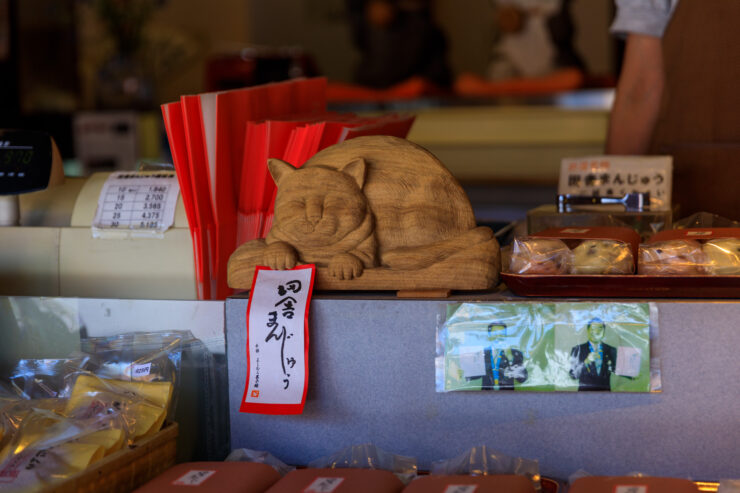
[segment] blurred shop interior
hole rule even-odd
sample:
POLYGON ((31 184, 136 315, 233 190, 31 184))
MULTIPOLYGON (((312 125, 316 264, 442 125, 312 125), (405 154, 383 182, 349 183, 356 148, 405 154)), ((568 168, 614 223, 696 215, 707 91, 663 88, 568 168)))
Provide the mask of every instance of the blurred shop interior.
MULTIPOLYGON (((8 313, 7 331, 20 335, 9 344, 3 361, 13 361, 18 353, 28 358, 60 357, 67 345, 47 345, 48 330, 31 331, 37 318, 59 310, 44 307, 58 302, 34 297, 71 297, 73 327, 60 330, 76 346, 82 336, 110 336, 118 329, 175 331, 187 326, 198 337, 223 328, 223 305, 177 304, 178 300, 204 300, 196 291, 191 234, 182 204, 178 205, 172 228, 160 239, 140 238, 99 242, 89 233, 106 172, 173 167, 160 105, 184 96, 302 77, 326 76, 328 110, 361 114, 412 113, 416 118, 407 138, 434 153, 466 188, 479 222, 502 228, 524 218, 527 210, 545 203, 554 204, 560 163, 563 158, 601 154, 620 48, 607 30, 613 14, 612 0, 469 0, 463 9, 455 0, 211 0, 0 0, 0 129, 36 130, 50 133, 59 148, 66 178, 63 185, 20 196, 20 227, 7 227, 0 237, 0 296, 33 296, 29 300, 3 299, 1 313, 8 313), (149 304, 174 299, 165 310, 149 304)), ((207 345, 225 372, 223 334, 206 336, 207 345)), ((218 406, 226 393, 220 388, 212 402, 190 407, 210 416, 207 406, 218 406)), ((225 386, 226 378, 214 378, 217 386, 225 386)), ((179 416, 181 424, 195 418, 179 416)))
POLYGON ((171 158, 159 106, 183 95, 261 84, 294 77, 325 76, 328 80, 328 103, 331 110, 360 113, 405 112, 417 115, 408 138, 432 151, 466 187, 480 222, 504 224, 523 218, 527 209, 553 202, 561 158, 602 154, 608 112, 622 47, 607 31, 614 12, 612 0, 474 0, 461 4, 452 0, 285 0, 266 2, 255 0, 215 0, 207 4, 194 0, 0 0, 0 127, 48 131, 59 145, 67 177, 84 177, 99 171, 136 169, 144 163, 169 163, 171 158))
MULTIPOLYGON (((323 292, 313 307, 311 382, 306 415, 263 418, 238 414, 246 346, 245 295, 227 283, 230 256, 242 241, 242 196, 247 168, 246 119, 233 124, 215 140, 233 167, 218 168, 209 161, 206 132, 186 131, 184 97, 294 79, 302 83, 326 80, 326 111, 371 117, 393 114, 414 116, 407 138, 435 155, 467 191, 478 225, 490 226, 502 247, 525 227, 528 214, 545 206, 544 220, 557 213, 558 187, 563 160, 603 155, 609 116, 624 49, 623 42, 608 31, 616 11, 613 0, 0 0, 0 147, 11 147, 2 132, 12 129, 47 132, 58 147, 65 183, 21 194, 7 189, 12 152, 0 153, 0 326, 6 341, 0 348, 0 412, 6 375, 27 394, 66 387, 60 369, 87 369, 79 354, 112 354, 100 367, 133 380, 135 369, 167 369, 176 385, 167 421, 180 424, 176 461, 223 459, 243 435, 266 448, 282 440, 298 464, 322 447, 350 438, 407 442, 409 452, 426 448, 425 467, 439 446, 476 445, 482 436, 518 455, 547 457, 542 473, 563 479, 583 463, 611 474, 636 462, 670 473, 712 479, 730 469, 737 430, 736 391, 738 370, 731 337, 737 338, 738 303, 663 303, 649 307, 651 330, 660 314, 662 359, 668 392, 601 396, 504 393, 474 402, 473 391, 440 397, 435 390, 434 328, 452 302, 485 299, 522 301, 495 280, 489 292, 470 290, 453 298, 400 300, 393 291, 323 292), (106 230, 96 222, 112 171, 168 170, 159 179, 172 180, 171 222, 158 231, 148 226, 106 230), (175 169, 166 103, 177 102, 181 142, 196 134, 202 174, 186 179, 175 169), (17 219, 3 224, 3 198, 17 196, 17 219), (609 432, 600 440, 579 439, 584 428, 609 432), (698 365, 686 365, 699 354, 710 356, 698 365)), ((265 207, 255 239, 273 224, 274 195, 256 178, 265 207)), ((664 227, 671 210, 635 214, 644 229, 664 227)), ((206 120, 199 97, 194 97, 196 119, 206 120)), ((737 288, 737 279, 720 279, 728 291, 737 288)), ((264 165, 258 178, 271 179, 264 165)), ((181 156, 193 150, 180 145, 181 156)))

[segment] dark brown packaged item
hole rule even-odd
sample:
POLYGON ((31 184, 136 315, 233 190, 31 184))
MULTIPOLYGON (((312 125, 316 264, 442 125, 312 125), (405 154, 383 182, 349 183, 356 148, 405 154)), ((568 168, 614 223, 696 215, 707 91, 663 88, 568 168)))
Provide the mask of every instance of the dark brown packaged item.
POLYGON ((706 262, 701 243, 691 240, 678 239, 652 242, 640 246, 638 265, 638 273, 644 275, 703 275, 706 262))
POLYGON ((136 490, 136 493, 197 492, 240 493, 261 493, 265 491, 280 479, 279 473, 272 467, 266 464, 247 462, 190 462, 174 466, 136 490))
POLYGON ((419 477, 410 483, 402 492, 407 493, 449 493, 453 491, 459 491, 481 493, 535 493, 534 485, 531 480, 524 476, 518 475, 489 475, 481 476, 459 475, 431 475, 419 477), (473 485, 476 489, 464 488, 454 488, 473 485))
POLYGON ((520 275, 629 275, 634 273, 640 237, 633 229, 621 227, 591 227, 575 228, 550 228, 532 235, 515 239, 509 254, 507 248, 502 258, 502 272, 520 275))
POLYGON ((288 474, 270 488, 267 493, 395 493, 403 490, 404 485, 393 473, 383 470, 344 468, 337 469, 327 468, 310 468, 295 470, 288 474))
POLYGON ((508 262, 503 266, 503 270, 517 274, 536 275, 551 275, 568 274, 572 261, 573 254, 565 243, 557 239, 529 237, 515 239, 508 262))
MULTIPOLYGON (((558 239, 574 250, 583 244, 586 251, 592 247, 587 241, 591 239, 615 240, 628 243, 635 259, 639 259, 646 254, 645 246, 656 246, 653 242, 674 241, 691 242, 695 247, 693 252, 706 260, 699 266, 691 265, 692 274, 678 273, 671 275, 645 275, 645 267, 638 260, 637 274, 606 273, 595 275, 586 273, 592 267, 597 267, 603 257, 596 248, 596 263, 587 265, 589 269, 571 267, 570 274, 526 274, 516 273, 507 267, 511 265, 506 249, 502 249, 502 280, 511 291, 520 296, 591 297, 631 297, 708 298, 737 298, 740 294, 740 281, 736 269, 740 270, 740 228, 698 228, 664 231, 653 236, 649 243, 640 245, 638 235, 628 228, 597 227, 587 228, 551 228, 526 238, 558 239), (624 237, 617 236, 613 233, 628 235, 624 237)), ((672 269, 682 268, 682 260, 678 259, 668 267, 672 269)), ((572 264, 580 263, 573 257, 572 264)))
POLYGON ((696 485, 691 481, 686 479, 653 477, 620 477, 593 476, 580 478, 573 482, 568 493, 696 493, 700 491, 696 485))
POLYGON ((638 273, 645 275, 674 276, 679 275, 702 275, 717 276, 740 275, 740 228, 688 228, 686 229, 663 231, 653 236, 648 243, 640 246, 638 273))
POLYGON ((539 238, 557 238, 567 244, 574 254, 573 263, 571 274, 580 274, 584 275, 597 274, 633 274, 641 236, 634 230, 626 227, 585 227, 579 228, 569 227, 567 228, 554 228, 539 232, 535 236, 539 238))

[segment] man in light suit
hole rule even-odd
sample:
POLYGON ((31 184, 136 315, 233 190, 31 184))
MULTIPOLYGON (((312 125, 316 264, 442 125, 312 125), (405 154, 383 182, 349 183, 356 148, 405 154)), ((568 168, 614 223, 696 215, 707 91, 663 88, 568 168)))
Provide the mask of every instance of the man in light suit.
POLYGON ((570 354, 571 367, 570 376, 579 381, 579 390, 583 391, 606 390, 611 390, 610 377, 615 370, 617 358, 617 349, 603 342, 606 329, 605 323, 600 318, 592 318, 587 325, 588 341, 582 344, 573 347, 570 354))

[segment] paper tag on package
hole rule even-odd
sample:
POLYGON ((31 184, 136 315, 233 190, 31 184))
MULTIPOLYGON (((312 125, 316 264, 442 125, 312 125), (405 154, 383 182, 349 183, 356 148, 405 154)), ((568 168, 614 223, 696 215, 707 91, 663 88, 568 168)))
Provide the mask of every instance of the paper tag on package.
POLYGON ((445 488, 444 493, 475 493, 479 485, 449 485, 445 488))
POLYGON ((644 485, 617 485, 614 489, 614 493, 648 493, 648 488, 644 485))
POLYGON ((621 197, 629 193, 650 193, 650 210, 655 211, 669 211, 671 206, 672 172, 673 168, 671 156, 591 156, 593 157, 564 158, 561 162, 558 191, 559 196, 567 194, 584 196, 621 197))
POLYGON ((473 378, 482 376, 486 374, 484 354, 483 348, 479 347, 461 347, 459 361, 460 367, 463 372, 463 376, 467 378, 473 378))
POLYGON ((190 470, 184 475, 180 477, 171 484, 175 485, 194 486, 198 486, 205 482, 209 478, 217 472, 214 470, 190 470))
POLYGON ((247 311, 247 371, 244 396, 240 408, 241 412, 268 414, 300 414, 304 408, 308 377, 308 314, 315 273, 315 265, 304 265, 291 270, 273 270, 260 266, 256 268, 247 311))
POLYGON ((319 477, 314 480, 310 485, 303 490, 303 493, 331 493, 338 489, 341 484, 344 480, 344 478, 338 477, 319 477))
POLYGON ((615 373, 618 375, 630 377, 635 377, 639 376, 641 361, 641 352, 639 348, 620 346, 617 353, 617 359, 615 373))

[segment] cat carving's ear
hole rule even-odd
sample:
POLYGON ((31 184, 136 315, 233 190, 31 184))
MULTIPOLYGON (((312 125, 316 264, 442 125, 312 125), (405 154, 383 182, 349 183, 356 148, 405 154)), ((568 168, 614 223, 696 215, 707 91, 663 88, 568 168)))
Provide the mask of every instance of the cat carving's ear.
POLYGON ((281 179, 289 173, 294 172, 295 168, 290 164, 282 160, 275 158, 270 158, 267 163, 268 169, 276 185, 278 185, 281 179))
POLYGON ((343 167, 340 171, 352 177, 357 183, 360 189, 362 189, 364 184, 366 173, 367 166, 365 160, 360 157, 350 162, 343 167))

